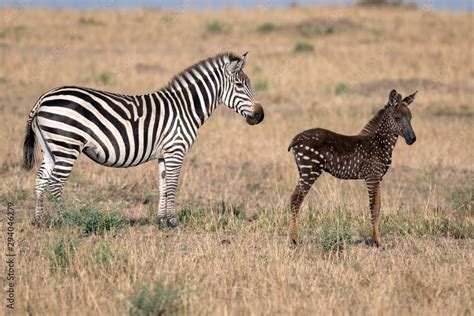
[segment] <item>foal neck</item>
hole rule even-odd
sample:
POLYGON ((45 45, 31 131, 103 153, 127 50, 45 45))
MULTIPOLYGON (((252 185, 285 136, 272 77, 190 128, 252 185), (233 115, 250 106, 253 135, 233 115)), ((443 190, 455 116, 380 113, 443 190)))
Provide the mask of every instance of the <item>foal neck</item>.
POLYGON ((382 155, 382 157, 387 157, 387 158, 391 157, 392 153, 397 141, 398 136, 392 129, 390 125, 390 120, 389 113, 386 112, 381 119, 379 124, 370 137, 371 142, 370 143, 380 149, 379 151, 382 155))

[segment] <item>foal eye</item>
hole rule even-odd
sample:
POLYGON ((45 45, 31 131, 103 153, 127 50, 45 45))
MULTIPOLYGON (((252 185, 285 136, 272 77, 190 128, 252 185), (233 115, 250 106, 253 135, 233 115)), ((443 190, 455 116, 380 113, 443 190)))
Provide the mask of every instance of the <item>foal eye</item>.
POLYGON ((240 88, 244 87, 243 86, 243 83, 241 82, 236 82, 235 85, 240 88))

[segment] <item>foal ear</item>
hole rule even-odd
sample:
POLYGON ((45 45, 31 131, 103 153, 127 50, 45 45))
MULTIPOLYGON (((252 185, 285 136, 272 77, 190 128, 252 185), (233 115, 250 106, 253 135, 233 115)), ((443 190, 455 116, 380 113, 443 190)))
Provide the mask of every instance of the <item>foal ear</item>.
POLYGON ((234 73, 242 70, 243 66, 244 66, 247 59, 248 52, 247 52, 243 54, 239 60, 235 60, 226 65, 227 70, 231 73, 234 73))
POLYGON ((415 91, 415 92, 408 96, 403 99, 403 101, 407 106, 411 104, 415 99, 416 95, 418 91, 415 91))
POLYGON ((401 95, 394 89, 390 92, 389 97, 389 105, 394 106, 396 106, 401 100, 401 95))

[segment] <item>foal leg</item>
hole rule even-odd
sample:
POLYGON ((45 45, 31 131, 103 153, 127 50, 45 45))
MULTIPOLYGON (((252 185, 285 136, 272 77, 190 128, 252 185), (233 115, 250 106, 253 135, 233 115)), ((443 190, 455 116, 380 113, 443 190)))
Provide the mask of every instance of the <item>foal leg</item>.
POLYGON ((375 242, 377 247, 381 247, 382 243, 380 236, 378 227, 379 219, 378 217, 379 215, 381 203, 380 194, 380 181, 377 179, 368 179, 366 180, 369 196, 370 207, 371 213, 372 237, 373 241, 375 242))
POLYGON ((312 185, 322 172, 322 169, 319 163, 314 163, 305 165, 302 161, 300 166, 300 161, 297 157, 296 161, 298 166, 299 172, 299 180, 297 184, 291 197, 291 208, 290 229, 289 234, 290 238, 294 245, 298 245, 298 217, 300 208, 303 201, 305 197, 310 189, 312 185))

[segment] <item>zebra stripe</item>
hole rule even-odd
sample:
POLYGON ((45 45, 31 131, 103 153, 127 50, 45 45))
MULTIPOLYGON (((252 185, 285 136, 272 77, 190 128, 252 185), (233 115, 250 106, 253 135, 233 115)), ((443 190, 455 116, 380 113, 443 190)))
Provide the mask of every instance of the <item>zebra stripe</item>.
POLYGON ((175 198, 182 161, 197 137, 197 131, 210 116, 219 104, 223 103, 245 117, 249 124, 259 124, 263 119, 263 109, 256 99, 248 78, 242 70, 248 55, 238 56, 228 53, 218 55, 193 65, 177 75, 164 87, 158 91, 142 95, 125 95, 76 86, 65 86, 51 90, 40 97, 29 115, 24 146, 24 167, 28 169, 33 167, 35 135, 38 140, 43 154, 43 161, 37 173, 35 190, 37 199, 35 218, 40 219, 43 209, 43 191, 48 186, 53 195, 57 197, 61 196, 63 186, 81 152, 99 164, 112 167, 129 167, 138 165, 159 158, 160 186, 160 202, 157 216, 159 220, 167 220, 170 226, 180 226, 175 214, 175 198))

